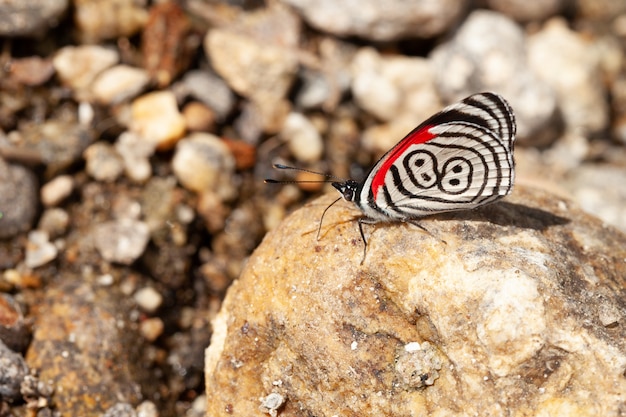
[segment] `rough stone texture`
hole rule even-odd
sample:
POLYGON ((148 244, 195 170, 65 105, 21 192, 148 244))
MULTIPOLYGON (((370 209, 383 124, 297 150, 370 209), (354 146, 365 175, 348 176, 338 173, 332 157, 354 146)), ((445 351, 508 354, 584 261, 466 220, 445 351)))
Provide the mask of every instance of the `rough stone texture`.
POLYGON ((581 211, 572 202, 520 185, 507 200, 474 211, 443 214, 419 222, 431 235, 411 225, 398 223, 364 226, 369 249, 362 265, 363 247, 354 218, 360 214, 343 201, 326 212, 319 240, 315 238, 322 212, 336 197, 328 195, 301 208, 268 235, 251 258, 239 279, 230 288, 221 311, 214 322, 214 334, 206 356, 207 416, 258 415, 263 399, 273 392, 287 399, 278 411, 280 416, 308 416, 523 415, 614 416, 623 415, 626 389, 626 335, 625 318, 626 236, 581 211))
POLYGON ((0 340, 0 398, 4 401, 14 401, 19 399, 20 390, 20 386, 25 377, 28 373, 28 368, 22 356, 10 349, 0 340))
POLYGON ((32 225, 35 217, 38 203, 37 186, 37 181, 33 172, 23 166, 15 164, 8 164, 0 157, 0 239, 10 238, 29 229, 32 225))
POLYGON ((150 237, 149 229, 146 223, 136 220, 128 218, 124 218, 102 223, 94 227, 94 240, 95 246, 103 258, 108 261, 129 265, 142 255, 149 241, 150 237))
POLYGON ((467 1, 444 1, 416 0, 412 1, 396 0, 382 2, 374 0, 351 0, 338 2, 334 0, 282 0, 298 10, 308 23, 320 30, 340 36, 355 36, 378 41, 386 41, 414 37, 429 38, 445 32, 459 17, 465 8, 467 1))
POLYGON ((111 287, 99 288, 86 282, 86 277, 77 276, 72 280, 67 277, 67 283, 49 287, 46 291, 46 300, 36 308, 33 339, 25 358, 30 367, 39 370, 41 380, 51 382, 55 388, 53 401, 66 415, 81 416, 98 416, 121 400, 136 404, 141 398, 139 381, 146 380, 140 361, 141 342, 128 316, 132 305, 129 299, 111 287))
POLYGON ((69 4, 69 0, 23 0, 19 1, 7 0, 0 0, 0 36, 18 37, 21 36, 35 36, 43 34, 49 27, 56 26, 69 4))
POLYGON ((25 122, 20 127, 19 132, 14 130, 14 135, 11 141, 4 141, 0 137, 0 155, 5 155, 19 161, 24 161, 30 164, 42 164, 46 167, 45 177, 50 178, 65 170, 72 164, 79 160, 84 150, 93 141, 93 132, 87 129, 73 121, 58 119, 48 119, 44 122, 32 121, 25 122))

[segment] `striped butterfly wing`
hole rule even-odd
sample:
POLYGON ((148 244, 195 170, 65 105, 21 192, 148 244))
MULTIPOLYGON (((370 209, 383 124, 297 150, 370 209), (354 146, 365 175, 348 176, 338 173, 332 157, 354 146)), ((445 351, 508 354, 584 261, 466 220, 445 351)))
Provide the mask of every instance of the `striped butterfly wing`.
POLYGON ((473 95, 448 107, 425 121, 411 132, 384 156, 371 170, 360 191, 358 204, 369 217, 384 219, 388 218, 405 220, 439 212, 469 209, 497 200, 511 192, 514 179, 513 149, 516 127, 514 116, 510 106, 502 97, 493 93, 482 93, 473 95))

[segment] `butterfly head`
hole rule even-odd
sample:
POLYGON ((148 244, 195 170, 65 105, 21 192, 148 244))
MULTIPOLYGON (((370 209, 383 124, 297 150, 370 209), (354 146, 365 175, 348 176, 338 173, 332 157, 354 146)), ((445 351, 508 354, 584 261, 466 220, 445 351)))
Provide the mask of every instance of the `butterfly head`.
POLYGON ((343 182, 332 182, 332 186, 338 190, 346 201, 354 202, 356 198, 358 192, 359 184, 357 181, 352 180, 348 180, 343 182))

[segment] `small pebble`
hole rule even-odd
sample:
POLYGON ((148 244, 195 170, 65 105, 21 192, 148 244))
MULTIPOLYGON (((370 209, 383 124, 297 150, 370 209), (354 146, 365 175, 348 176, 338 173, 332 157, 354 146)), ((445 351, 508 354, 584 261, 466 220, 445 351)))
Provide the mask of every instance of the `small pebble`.
POLYGON ((156 406, 153 402, 145 400, 140 404, 139 404, 136 409, 137 413, 137 417, 158 417, 159 413, 156 406))
POLYGON ((0 396, 3 400, 12 401, 20 399, 20 387, 22 382, 28 373, 28 367, 22 355, 12 351, 0 339, 0 362, 2 366, 0 366, 0 396))
POLYGON ((293 156, 299 161, 305 163, 319 161, 323 154, 323 142, 320 134, 310 120, 300 113, 290 113, 286 120, 281 133, 281 137, 287 144, 293 156))
POLYGON ((295 179, 299 188, 304 191, 311 192, 318 192, 324 187, 325 183, 319 181, 325 179, 318 174, 307 172, 302 171, 297 173, 295 179))
POLYGON ((124 167, 121 157, 109 143, 103 142, 96 142, 88 147, 83 154, 86 161, 86 170, 89 175, 98 181, 113 182, 123 173, 124 167))
POLYGON ((191 409, 187 411, 187 417, 204 417, 206 414, 206 402, 207 400, 205 395, 200 395, 192 402, 191 409))
POLYGON ((86 101, 81 101, 78 106, 78 122, 81 127, 89 127, 93 121, 95 116, 95 110, 92 104, 86 101))
POLYGON ((28 233, 28 241, 26 248, 25 265, 29 268, 36 268, 45 264, 55 259, 58 253, 56 246, 49 241, 49 236, 47 232, 39 230, 34 230, 28 233))
POLYGON ((44 205, 49 207, 58 205, 61 202, 72 193, 74 186, 74 182, 72 177, 68 175, 60 175, 43 185, 40 191, 41 200, 44 205))
POLYGON ((272 417, 277 417, 277 410, 283 405, 286 400, 284 396, 280 394, 276 393, 271 393, 265 397, 260 398, 261 404, 259 408, 263 412, 268 414, 272 417))
POLYGON ((154 154, 155 148, 155 144, 149 141, 144 140, 136 134, 128 131, 121 134, 118 138, 115 144, 115 149, 122 159, 126 176, 135 182, 142 183, 148 180, 152 174, 152 167, 150 163, 150 157, 154 154))
POLYGON ((38 229, 47 233, 51 239, 54 239, 65 234, 69 225, 70 220, 68 212, 60 208, 53 208, 44 209, 38 224, 38 229))
POLYGON ((72 3, 73 12, 72 16, 77 26, 77 34, 82 43, 96 43, 106 40, 119 39, 121 44, 122 40, 131 37, 143 28, 148 18, 148 11, 145 3, 134 0, 116 0, 114 1, 80 1, 72 3))
MULTIPOLYGON (((42 284, 41 283, 41 279, 38 274, 34 274, 28 271, 19 270, 15 269, 8 269, 3 272, 2 277, 2 284, 8 284, 12 288, 40 288, 42 284)), ((0 285, 1 288, 4 285, 0 285)))
POLYGON ((2 221, 2 227, 0 227, 0 239, 4 239, 12 237, 31 228, 37 210, 38 202, 37 181, 35 175, 28 169, 20 165, 14 164, 7 164, 0 157, 0 218, 2 221))
POLYGON ((137 417, 137 414, 134 408, 130 404, 126 403, 118 403, 106 410, 102 417, 137 417))
POLYGON ((42 58, 38 56, 33 56, 29 57, 21 58, 11 60, 8 66, 8 71, 11 77, 21 83, 30 86, 38 86, 44 84, 51 78, 54 73, 54 69, 51 60, 42 58))
POLYGON ((145 70, 125 65, 117 65, 102 72, 95 80, 91 87, 94 98, 102 104, 108 105, 120 103, 136 96, 145 89, 149 82, 149 76, 145 70))
POLYGON ((0 8, 0 36, 6 39, 19 38, 43 39, 47 30, 51 27, 57 26, 59 21, 66 12, 70 3, 66 0, 22 0, 18 1, 0 1, 0 8))
POLYGON ((133 297, 141 309, 149 313, 153 313, 161 306, 163 301, 163 297, 157 290, 152 287, 143 287, 136 292, 133 297))
POLYGON ((118 220, 106 222, 95 226, 94 233, 94 242, 97 250, 105 260, 122 264, 129 265, 142 255, 150 238, 148 226, 143 222, 130 219, 118 219, 118 220))
POLYGON ((185 119, 179 111, 175 96, 172 92, 166 91, 157 91, 142 96, 134 100, 131 105, 131 119, 130 130, 139 135, 146 140, 156 145, 159 150, 164 150, 171 149, 175 144, 182 137, 186 130, 185 119))
POLYGON ((177 178, 185 188, 198 193, 209 192, 215 193, 224 200, 234 197, 236 191, 233 182, 233 178, 235 167, 235 159, 226 145, 216 136, 206 133, 193 133, 178 143, 172 163, 173 170, 177 178))
POLYGON ((198 102, 190 102, 184 106, 182 113, 186 121, 186 125, 190 131, 204 131, 209 132, 214 130, 215 126, 215 119, 216 117, 213 111, 208 107, 202 103, 198 102))
MULTIPOLYGON (((26 320, 19 302, 11 295, 0 292, 0 339, 7 347, 15 352, 23 352, 28 346, 30 342, 31 328, 30 320, 26 320)), ((0 354, 0 367, 2 361, 0 354)))
POLYGON ((180 204, 176 206, 175 210, 177 220, 183 224, 187 225, 191 223, 195 218, 195 214, 194 210, 190 207, 184 204, 180 204))
POLYGON ((215 114, 218 120, 223 120, 231 113, 236 103, 235 96, 223 79, 210 71, 188 71, 183 78, 183 84, 191 96, 208 106, 215 114))
POLYGON ((110 212, 114 218, 119 219, 131 219, 136 220, 140 219, 142 212, 142 208, 140 203, 134 198, 128 194, 121 194, 113 198, 111 202, 110 208, 110 212))
POLYGON ((116 64, 119 60, 119 56, 116 50, 95 45, 85 45, 81 46, 67 46, 59 50, 53 59, 53 65, 56 71, 57 75, 65 85, 69 86, 79 97, 83 96, 99 74, 106 69, 116 64))
POLYGON ((102 274, 104 275, 99 275, 96 279, 97 284, 104 287, 108 287, 112 285, 114 283, 114 279, 112 275, 110 274, 102 274))
POLYGON ((223 138, 222 140, 230 150, 234 157, 237 170, 245 170, 253 168, 256 162, 256 147, 248 143, 241 140, 236 140, 227 138, 223 138))
POLYGON ((322 107, 329 99, 332 93, 332 87, 329 80, 322 72, 309 70, 304 70, 302 74, 302 88, 300 89, 296 98, 296 102, 299 108, 310 109, 322 107))
POLYGON ((144 320, 140 323, 140 332, 147 341, 152 342, 156 340, 163 333, 164 327, 164 322, 159 318, 155 317, 144 320))

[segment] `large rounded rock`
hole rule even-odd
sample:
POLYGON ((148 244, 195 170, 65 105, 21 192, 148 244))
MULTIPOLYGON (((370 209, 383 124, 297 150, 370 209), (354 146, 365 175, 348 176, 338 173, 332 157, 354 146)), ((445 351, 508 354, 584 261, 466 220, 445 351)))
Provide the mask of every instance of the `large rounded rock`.
POLYGON ((520 186, 504 201, 477 210, 439 215, 419 221, 431 234, 403 223, 364 225, 369 248, 362 264, 363 248, 355 219, 360 214, 343 201, 332 207, 325 216, 319 240, 315 239, 321 214, 335 196, 326 196, 298 210, 267 236, 248 263, 239 280, 233 284, 214 323, 214 335, 206 356, 207 416, 258 415, 259 410, 283 416, 334 415, 384 416, 447 415, 535 415, 618 416, 623 408, 626 385, 626 329, 624 325, 626 261, 626 236, 575 207, 571 202, 520 186))

